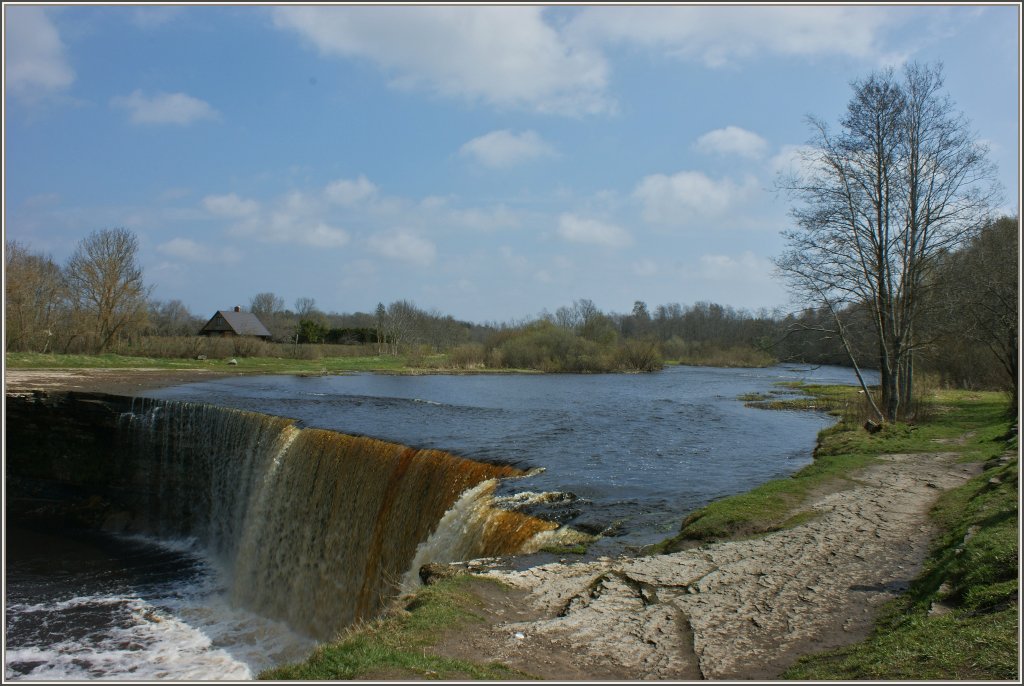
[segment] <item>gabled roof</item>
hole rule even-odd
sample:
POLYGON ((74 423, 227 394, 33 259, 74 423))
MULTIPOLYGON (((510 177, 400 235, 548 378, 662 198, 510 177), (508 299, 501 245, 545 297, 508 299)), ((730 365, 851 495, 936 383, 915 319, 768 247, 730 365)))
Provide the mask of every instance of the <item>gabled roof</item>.
POLYGON ((252 312, 246 312, 230 310, 226 311, 218 311, 198 333, 209 333, 230 331, 238 335, 244 335, 264 337, 270 337, 271 334, 257 317, 252 312))

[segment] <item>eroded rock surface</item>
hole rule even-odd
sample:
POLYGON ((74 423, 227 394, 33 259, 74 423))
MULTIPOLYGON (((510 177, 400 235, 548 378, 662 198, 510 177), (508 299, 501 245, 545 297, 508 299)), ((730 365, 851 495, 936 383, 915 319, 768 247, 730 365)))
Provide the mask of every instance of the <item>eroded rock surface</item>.
POLYGON ((956 453, 884 456, 882 463, 861 471, 848 489, 823 495, 805 506, 818 516, 799 526, 757 539, 713 544, 673 554, 652 557, 608 559, 578 564, 556 563, 519 571, 495 570, 484 572, 514 586, 522 594, 521 607, 532 619, 497 623, 486 629, 477 628, 468 648, 478 661, 502 660, 547 678, 687 679, 750 679, 775 677, 800 655, 860 640, 866 635, 878 607, 904 589, 920 569, 932 535, 927 513, 941 491, 959 485, 979 471, 975 465, 956 464, 956 453), (561 655, 548 669, 543 656, 561 655))

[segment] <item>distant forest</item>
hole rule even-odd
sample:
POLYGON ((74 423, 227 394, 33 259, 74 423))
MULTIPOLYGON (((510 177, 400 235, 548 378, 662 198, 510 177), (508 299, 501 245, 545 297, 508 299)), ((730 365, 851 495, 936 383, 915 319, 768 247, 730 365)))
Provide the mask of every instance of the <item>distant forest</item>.
MULTIPOLYGON (((764 366, 782 362, 846 365, 850 359, 836 335, 836 319, 825 309, 808 308, 798 312, 750 311, 708 302, 651 305, 637 300, 629 313, 604 312, 591 300, 581 299, 523 321, 479 323, 461 321, 436 310, 425 310, 406 300, 378 305, 374 312, 337 313, 320 311, 313 297, 299 298, 292 308, 272 292, 254 294, 248 305, 273 334, 270 342, 253 339, 206 339, 196 334, 212 313, 195 314, 178 301, 152 301, 137 262, 137 240, 129 230, 98 231, 86 238, 64 266, 17 243, 6 243, 5 350, 57 353, 108 352, 145 357, 262 356, 313 358, 358 355, 405 355, 410 365, 456 369, 524 369, 557 372, 656 371, 667 363, 724 366, 764 366)), ((939 385, 973 389, 1011 387, 1017 375, 1017 218, 1004 217, 986 226, 963 248, 946 256, 934 271, 922 308, 920 339, 927 341, 915 359, 916 369, 939 385)), ((871 360, 875 343, 867 307, 847 307, 839 318, 860 359, 871 360)))

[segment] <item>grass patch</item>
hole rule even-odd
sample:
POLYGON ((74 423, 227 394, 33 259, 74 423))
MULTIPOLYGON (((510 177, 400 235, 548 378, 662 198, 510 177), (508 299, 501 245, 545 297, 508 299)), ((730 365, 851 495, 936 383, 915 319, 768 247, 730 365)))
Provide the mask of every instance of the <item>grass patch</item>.
POLYGON ((6 353, 5 358, 6 367, 13 369, 127 369, 132 368, 178 370, 197 369, 213 371, 260 374, 320 374, 325 375, 352 372, 396 372, 416 371, 418 367, 411 366, 406 356, 360 356, 326 357, 314 360, 272 357, 239 357, 199 360, 195 359, 139 357, 114 354, 91 355, 23 353, 6 353), (234 359, 238 364, 229 366, 228 359, 234 359))
POLYGON ((497 663, 483 665, 431 655, 426 649, 435 644, 443 631, 483 620, 475 611, 480 604, 470 589, 473 583, 499 583, 491 580, 456 576, 422 588, 405 608, 382 618, 345 631, 337 641, 320 645, 305 662, 268 669, 258 675, 260 679, 277 680, 407 680, 420 679, 443 680, 518 680, 535 678, 525 673, 497 663))
POLYGON ((804 385, 798 382, 783 382, 777 385, 788 390, 773 391, 769 394, 757 393, 749 393, 738 397, 749 407, 776 410, 805 410, 826 412, 835 416, 852 416, 863 401, 857 389, 849 386, 831 385, 804 385))

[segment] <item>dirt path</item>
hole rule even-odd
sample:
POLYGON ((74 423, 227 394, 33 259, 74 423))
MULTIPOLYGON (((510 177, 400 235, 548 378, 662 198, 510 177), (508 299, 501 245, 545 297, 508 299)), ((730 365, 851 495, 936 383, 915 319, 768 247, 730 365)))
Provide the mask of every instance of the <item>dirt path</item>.
POLYGON ((492 624, 447 637, 436 650, 441 654, 484 662, 497 660, 547 679, 630 680, 771 679, 802 655, 857 641, 867 635, 878 607, 906 588, 919 571, 932 534, 927 513, 941 491, 959 485, 979 471, 976 465, 956 464, 956 453, 885 455, 882 463, 860 471, 849 489, 823 495, 805 507, 819 515, 803 525, 757 539, 713 544, 669 555, 569 564, 556 563, 520 571, 493 569, 482 573, 515 586, 515 593, 484 598, 492 624))

